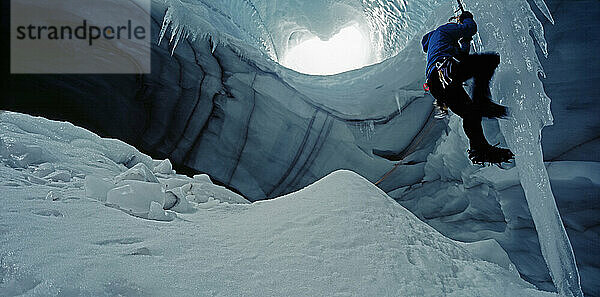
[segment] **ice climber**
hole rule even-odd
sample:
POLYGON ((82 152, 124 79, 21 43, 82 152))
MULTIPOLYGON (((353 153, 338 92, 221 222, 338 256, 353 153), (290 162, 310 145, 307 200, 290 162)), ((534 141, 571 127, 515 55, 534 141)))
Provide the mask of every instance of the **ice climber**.
POLYGON ((438 113, 436 117, 446 116, 448 108, 463 119, 463 129, 470 141, 469 157, 474 164, 507 162, 515 156, 510 150, 490 145, 485 138, 482 127, 482 117, 493 118, 500 118, 507 115, 506 107, 492 102, 489 87, 489 83, 500 60, 500 56, 496 53, 469 54, 472 37, 477 31, 477 26, 471 12, 465 11, 453 22, 447 23, 428 33, 422 39, 423 50, 427 53, 426 83, 431 94, 435 99, 434 104, 438 113), (463 87, 464 81, 473 78, 472 100, 463 87))

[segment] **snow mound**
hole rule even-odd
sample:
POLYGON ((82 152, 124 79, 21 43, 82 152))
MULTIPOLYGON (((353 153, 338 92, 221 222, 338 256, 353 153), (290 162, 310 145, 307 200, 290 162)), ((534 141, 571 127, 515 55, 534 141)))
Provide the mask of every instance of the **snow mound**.
MULTIPOLYGON (((464 244, 448 239, 420 220, 367 180, 355 173, 341 170, 333 173, 300 191, 273 200, 255 202, 244 216, 264 219, 254 224, 269 225, 266 230, 272 230, 265 240, 277 242, 276 247, 285 247, 284 251, 268 250, 269 254, 293 255, 302 255, 308 253, 308 257, 317 257, 313 260, 293 259, 310 267, 305 271, 320 271, 325 275, 315 278, 316 283, 324 291, 310 291, 310 295, 331 295, 333 291, 355 296, 550 296, 554 294, 534 290, 532 286, 520 279, 516 270, 503 268, 474 256, 465 248, 464 244), (325 289, 333 279, 346 280, 341 283, 334 283, 333 288, 325 289)), ((287 284, 296 276, 287 271, 290 275, 285 277, 287 284)), ((508 261, 505 255, 501 261, 508 261)))

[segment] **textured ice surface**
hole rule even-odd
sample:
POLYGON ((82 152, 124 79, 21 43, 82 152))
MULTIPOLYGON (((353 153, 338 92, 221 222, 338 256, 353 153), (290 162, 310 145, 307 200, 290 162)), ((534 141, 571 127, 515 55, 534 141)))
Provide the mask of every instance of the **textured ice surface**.
POLYGON ((589 33, 600 31, 600 23, 590 21, 600 14, 600 4, 596 1, 573 1, 566 4, 562 1, 553 0, 547 1, 556 20, 556 24, 552 26, 547 21, 544 25, 549 46, 547 59, 541 59, 547 78, 543 80, 545 89, 552 99, 551 106, 554 119, 554 124, 543 129, 542 137, 542 144, 545 160, 600 161, 600 140, 597 135, 600 128, 600 107, 597 103, 600 96, 600 89, 590 87, 600 79, 600 59, 591 59, 587 53, 592 49, 600 47, 600 38, 590 38, 589 33))
MULTIPOLYGON (((540 291, 521 279, 497 244, 490 241, 467 245, 448 239, 420 220, 364 178, 350 171, 337 171, 301 190, 275 199, 247 204, 223 203, 209 197, 207 202, 190 201, 191 212, 177 212, 175 221, 161 222, 170 218, 158 202, 151 202, 148 220, 116 210, 97 200, 85 198, 87 187, 81 181, 92 174, 105 181, 127 171, 108 155, 108 150, 118 147, 126 151, 131 147, 114 140, 105 140, 72 125, 11 113, 0 114, 0 136, 25 145, 36 143, 47 149, 60 148, 61 154, 41 155, 39 161, 18 167, 4 159, 0 164, 0 296, 231 296, 333 296, 557 296, 551 293, 540 291), (76 179, 61 186, 28 183, 24 178, 47 162, 74 173, 76 179), (47 191, 59 191, 64 194, 57 200, 43 198, 47 191), (92 140, 96 146, 77 146, 77 140, 92 140), (49 128, 35 133, 27 128, 38 125, 49 128)), ((204 175, 194 179, 170 173, 162 178, 188 180, 187 185, 210 184, 204 175)), ((179 188, 173 181, 157 183, 129 179, 123 181, 179 188)), ((128 150, 142 161, 151 159, 134 150, 128 150)), ((197 196, 206 195, 196 191, 197 196)))
MULTIPOLYGON (((470 165, 465 155, 467 143, 460 131, 458 119, 450 119, 450 130, 444 122, 435 122, 430 130, 432 98, 422 92, 424 57, 419 46, 420 35, 444 22, 451 14, 453 1, 322 1, 310 1, 310 5, 285 1, 270 2, 230 1, 153 1, 153 74, 146 76, 61 76, 59 80, 43 77, 11 78, 14 92, 7 96, 18 109, 73 121, 103 135, 120 138, 159 159, 170 158, 176 168, 192 173, 205 172, 215 181, 236 189, 252 200, 276 197, 301 188, 337 169, 350 168, 374 182, 393 166, 392 162, 373 156, 372 149, 400 154, 410 165, 402 165, 379 186, 422 219, 451 238, 467 241, 495 238, 506 251, 524 278, 545 289, 554 289, 540 252, 539 240, 516 172, 518 168, 495 174, 504 183, 498 185, 479 176, 478 168, 470 165), (382 38, 372 46, 387 60, 362 69, 327 77, 304 76, 284 68, 268 58, 276 59, 279 51, 302 39, 304 28, 324 38, 346 25, 347 20, 377 25, 382 38), (38 96, 41 89, 48 94, 60 94, 60 98, 38 96), (394 24, 401 24, 406 31, 398 32, 394 24)), ((496 1, 468 1, 468 5, 478 18, 480 32, 476 44, 478 49, 502 51, 504 45, 515 53, 505 52, 494 86, 495 97, 506 105, 519 96, 498 97, 514 91, 537 93, 528 98, 547 125, 550 118, 537 73, 539 67, 529 29, 539 42, 542 57, 547 48, 539 22, 531 13, 526 1, 515 1, 509 5, 496 1), (514 87, 517 79, 523 84, 518 88, 514 87), (523 45, 523 51, 514 50, 523 45)), ((593 287, 597 276, 598 258, 591 256, 597 244, 597 220, 592 215, 582 216, 583 210, 575 207, 563 214, 569 233, 580 237, 573 242, 593 287)), ((570 199, 574 192, 598 197, 598 186, 585 181, 592 165, 580 162, 576 168, 580 174, 569 181, 584 189, 563 191, 569 183, 555 181, 553 185, 559 204, 570 199)), ((9 160, 15 164, 27 164, 40 159, 45 149, 37 145, 19 146, 7 139, 6 143, 15 157, 9 160)), ((593 145, 597 130, 571 133, 567 128, 570 147, 580 148, 579 144, 587 140, 593 145)), ((505 138, 496 121, 485 121, 489 142, 506 144, 505 138)), ((576 115, 592 110, 566 100, 558 106, 576 115)), ((33 174, 28 179, 33 183, 62 184, 33 174)), ((583 146, 578 155, 591 155, 593 146, 583 146)), ((572 1, 568 1, 560 7, 570 10, 572 1)), ((554 144, 553 152, 561 152, 561 144, 554 144)), ((566 13, 565 19, 577 14, 566 13)), ((581 54, 567 57, 585 57, 581 54)))
POLYGON ((250 1, 246 0, 218 1, 207 0, 197 1, 169 0, 157 0, 168 6, 161 32, 161 40, 168 29, 172 34, 171 40, 176 45, 182 36, 205 37, 214 36, 215 45, 221 42, 228 43, 233 39, 237 39, 262 51, 276 61, 281 58, 294 46, 309 38, 316 36, 322 40, 328 39, 350 24, 356 25, 369 40, 371 63, 379 62, 396 54, 406 46, 427 20, 427 15, 441 1, 407 1, 403 0, 383 1, 346 0, 330 1, 319 0, 311 1, 277 1, 260 0, 250 1))

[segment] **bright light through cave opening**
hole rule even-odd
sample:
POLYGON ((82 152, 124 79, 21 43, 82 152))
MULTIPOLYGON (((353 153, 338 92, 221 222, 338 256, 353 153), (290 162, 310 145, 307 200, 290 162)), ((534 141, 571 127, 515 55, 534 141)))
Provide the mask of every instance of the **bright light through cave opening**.
POLYGON ((330 75, 364 67, 370 63, 370 45, 368 40, 359 29, 357 25, 352 25, 342 29, 328 40, 324 41, 316 37, 307 40, 288 50, 281 61, 281 65, 305 74, 322 75, 330 75))

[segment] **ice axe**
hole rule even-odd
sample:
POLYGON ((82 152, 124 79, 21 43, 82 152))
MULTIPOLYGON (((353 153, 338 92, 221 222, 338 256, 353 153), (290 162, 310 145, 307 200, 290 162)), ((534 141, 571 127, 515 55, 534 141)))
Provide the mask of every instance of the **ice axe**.
POLYGON ((465 11, 461 0, 457 0, 458 5, 458 9, 459 10, 455 11, 455 13, 459 11, 461 12, 461 13, 465 11))
MULTIPOLYGON (((457 12, 463 13, 465 11, 461 0, 457 0, 458 6, 458 8, 455 12, 454 10, 455 15, 457 12)), ((456 16, 454 16, 449 19, 449 21, 452 21, 458 19, 460 15, 456 16)))

